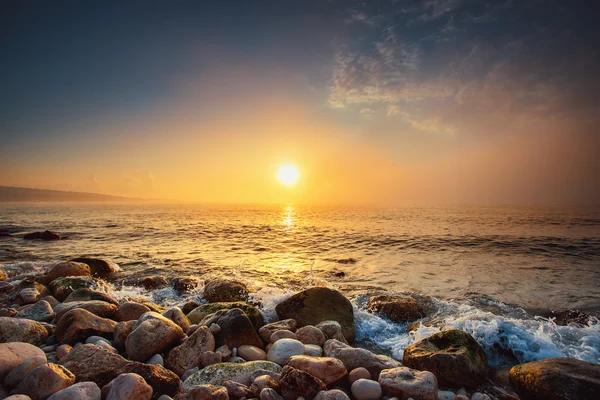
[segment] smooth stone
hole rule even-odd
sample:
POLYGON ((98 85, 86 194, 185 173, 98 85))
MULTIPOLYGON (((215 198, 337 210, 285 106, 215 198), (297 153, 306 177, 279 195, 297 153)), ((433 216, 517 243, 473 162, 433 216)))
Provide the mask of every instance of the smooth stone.
POLYGON ((55 393, 46 400, 101 400, 101 391, 97 384, 93 382, 79 382, 69 387, 55 393))
POLYGON ((167 368, 173 371, 180 376, 181 376, 189 369, 195 366, 207 366, 202 364, 202 354, 206 352, 215 350, 215 339, 210 331, 206 326, 200 327, 184 342, 170 351, 166 359, 165 364, 167 368))
POLYGON ((219 334, 222 330, 220 326, 219 325, 215 323, 211 323, 209 327, 210 330, 213 335, 219 334))
POLYGON ((279 330, 288 330, 292 332, 295 332, 297 328, 297 322, 293 319, 284 319, 286 320, 277 321, 263 326, 259 329, 258 333, 262 340, 266 343, 270 342, 270 338, 273 333, 279 330))
POLYGON ((56 350, 56 355, 58 360, 59 360, 65 356, 73 349, 72 346, 71 346, 67 344, 62 344, 64 345, 60 345, 56 350))
POLYGON ((33 400, 45 400, 51 395, 74 384, 75 382, 75 375, 66 368, 57 364, 45 364, 36 368, 27 375, 11 392, 11 394, 24 394, 29 396, 33 400))
POLYGON ((367 379, 371 380, 372 379, 371 375, 367 369, 362 367, 358 367, 350 371, 348 375, 348 380, 350 384, 359 379, 367 379))
POLYGON ((323 354, 323 350, 321 346, 309 344, 304 344, 305 350, 304 355, 317 357, 321 357, 323 354))
POLYGON ((192 368, 191 368, 184 373, 181 377, 181 381, 184 382, 188 378, 195 373, 199 371, 199 367, 197 366, 192 368))
POLYGON ((251 392, 256 396, 259 396, 262 391, 266 388, 279 389, 279 384, 272 376, 268 375, 262 375, 255 378, 252 383, 250 387, 251 392))
POLYGON ((352 383, 351 388, 352 394, 356 400, 380 400, 382 393, 382 389, 379 383, 376 381, 361 378, 352 383))
POLYGON ((210 351, 206 351, 200 354, 200 364, 204 366, 207 366, 215 364, 220 363, 223 361, 221 353, 210 351))
POLYGON ((295 333, 297 340, 301 341, 304 345, 310 344, 314 345, 323 346, 326 340, 325 336, 321 330, 312 325, 308 325, 298 329, 295 333))
POLYGON ((78 257, 69 261, 79 262, 87 264, 90 268, 91 274, 95 277, 104 279, 109 278, 115 273, 121 271, 120 267, 115 262, 95 258, 85 257, 78 257))
POLYGON ((253 382, 250 382, 250 378, 253 373, 258 370, 265 370, 277 373, 281 372, 281 368, 278 364, 268 361, 251 361, 242 363, 221 363, 212 365, 204 368, 193 374, 184 381, 183 388, 189 387, 195 385, 209 384, 218 385, 223 385, 224 381, 231 380, 248 386, 253 382))
POLYGON ((64 314, 73 309, 83 309, 90 312, 95 315, 104 318, 111 318, 114 316, 118 309, 115 305, 104 301, 96 300, 92 300, 90 301, 77 301, 61 303, 54 308, 55 313, 55 322, 58 323, 64 314))
POLYGON ((125 348, 126 340, 129 335, 132 331, 137 321, 127 321, 123 322, 120 322, 115 325, 113 336, 113 345, 117 348, 121 350, 125 348))
POLYGON ((107 293, 87 288, 82 288, 74 291, 65 299, 63 303, 66 303, 80 301, 90 301, 97 300, 106 302, 119 306, 119 302, 112 297, 107 293))
POLYGON ((188 318, 179 307, 173 307, 168 310, 163 312, 162 315, 169 319, 181 327, 184 332, 190 327, 190 322, 188 318))
POLYGON ((274 343, 279 340, 282 339, 293 339, 297 340, 296 334, 288 330, 279 330, 275 332, 274 332, 269 339, 270 343, 274 343))
POLYGON ((280 392, 286 400, 295 400, 301 396, 308 400, 312 400, 320 391, 328 389, 327 388, 324 382, 308 373, 294 368, 286 364, 282 371, 279 378, 280 392))
POLYGON ((230 398, 239 398, 243 397, 248 398, 252 398, 254 395, 249 387, 240 383, 232 381, 226 381, 222 384, 227 390, 228 394, 230 398))
POLYGON ((49 322, 53 320, 55 316, 55 314, 51 306, 46 300, 41 300, 21 311, 19 311, 15 317, 27 319, 39 322, 49 322))
POLYGON ((54 352, 55 348, 55 346, 53 345, 48 345, 50 346, 45 346, 41 347, 42 351, 46 352, 44 353, 49 353, 54 352))
POLYGON ((76 308, 69 311, 63 315, 56 327, 56 336, 60 344, 68 344, 73 345, 78 342, 82 342, 90 336, 112 336, 116 322, 109 319, 99 317, 92 313, 84 309, 76 308))
POLYGON ((86 344, 95 344, 99 341, 103 341, 109 344, 111 344, 109 339, 99 336, 89 336, 85 341, 86 344))
POLYGON ((115 317, 116 320, 121 322, 125 321, 138 320, 141 316, 147 312, 151 311, 150 308, 145 305, 134 302, 129 301, 124 303, 120 305, 116 314, 115 317))
POLYGON ((160 353, 174 345, 178 344, 184 337, 182 329, 176 324, 167 318, 155 312, 147 312, 138 319, 131 332, 127 337, 125 346, 128 357, 132 360, 137 361, 144 361, 150 358, 153 354, 160 353))
POLYGON ((224 302, 247 301, 249 292, 247 287, 244 283, 237 281, 218 278, 210 280, 205 283, 203 296, 209 303, 224 302))
POLYGON ((6 388, 11 389, 18 385, 29 373, 38 367, 47 363, 46 356, 38 356, 32 357, 26 360, 11 370, 4 378, 3 383, 6 388))
POLYGON ((293 339, 281 339, 276 341, 270 349, 267 355, 267 359, 278 364, 282 366, 288 363, 289 360, 292 356, 303 355, 305 350, 304 344, 297 340, 293 339))
POLYGON ((28 343, 13 342, 11 343, 0 343, 0 380, 3 380, 8 373, 15 368, 27 360, 36 357, 40 357, 46 360, 46 355, 40 348, 28 343))
POLYGON ((22 305, 32 304, 38 301, 42 296, 42 295, 37 289, 33 288, 25 288, 20 291, 18 297, 18 298, 22 305))
POLYGON ((287 364, 288 365, 296 369, 304 371, 323 381, 327 386, 347 375, 347 370, 342 361, 334 358, 326 357, 314 357, 302 355, 298 355, 290 358, 287 364))
POLYGON ((133 373, 126 373, 117 377, 107 385, 109 389, 105 400, 127 400, 131 399, 140 400, 150 400, 153 394, 153 390, 140 375, 133 373))
POLYGON ((53 281, 58 278, 64 277, 79 276, 91 276, 90 267, 86 264, 77 262, 69 261, 64 262, 60 262, 54 265, 46 274, 43 278, 42 283, 49 284, 53 281))
POLYGON ((171 397, 167 395, 162 395, 156 400, 173 400, 172 397, 171 397))
POLYGON ((54 296, 48 295, 49 296, 45 296, 42 300, 44 300, 48 302, 54 310, 54 309, 57 305, 61 304, 54 296))
POLYGON ((196 308, 200 306, 200 305, 198 302, 191 300, 183 304, 181 308, 182 312, 187 316, 187 314, 188 314, 196 308))
POLYGON ((438 383, 436 377, 431 372, 414 370, 407 367, 400 367, 381 371, 379 378, 379 383, 383 389, 383 393, 388 396, 396 396, 403 399, 410 397, 421 400, 437 400, 438 388, 438 383))
POLYGON ((415 299, 409 296, 403 295, 378 295, 370 298, 368 307, 368 311, 380 314, 394 322, 398 322, 405 323, 412 322, 425 316, 425 312, 415 299))
POLYGON ((4 400, 31 400, 31 397, 30 397, 26 395, 16 394, 18 395, 13 395, 6 397, 4 397, 4 400))
POLYGON ((337 389, 333 389, 331 390, 321 391, 316 395, 315 400, 350 400, 350 398, 344 391, 337 389))
POLYGON ((154 354, 150 359, 146 361, 146 364, 148 364, 164 366, 164 362, 163 357, 159 354, 154 354))
POLYGON ((454 392, 450 391, 445 391, 439 390, 438 393, 438 400, 455 400, 456 395, 454 392))
POLYGON ((267 353, 263 350, 257 347, 249 345, 242 345, 237 348, 237 355, 242 358, 248 361, 265 360, 267 359, 267 353))
POLYGON ((284 398, 278 394, 274 389, 270 388, 265 388, 261 391, 259 396, 260 400, 280 400, 284 398))
POLYGON ((217 386, 209 384, 205 384, 203 385, 196 385, 188 388, 182 392, 177 395, 174 400, 228 400, 229 398, 228 393, 226 388, 222 386, 217 386))
POLYGON ((366 368, 374 379, 378 377, 380 372, 385 369, 400 367, 403 364, 387 356, 381 355, 377 355, 365 349, 359 348, 355 348, 334 339, 330 339, 325 343, 324 350, 324 356, 336 358, 342 361, 348 371, 361 367, 366 368))
POLYGON ((471 397, 471 400, 491 400, 491 399, 487 394, 483 394, 478 392, 474 393, 473 393, 471 397))

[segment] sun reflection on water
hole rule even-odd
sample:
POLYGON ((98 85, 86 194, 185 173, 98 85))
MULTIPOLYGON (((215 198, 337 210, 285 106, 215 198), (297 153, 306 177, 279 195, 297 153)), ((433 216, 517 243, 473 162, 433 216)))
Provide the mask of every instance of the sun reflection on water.
POLYGON ((284 207, 282 217, 282 224, 284 227, 286 231, 290 231, 294 229, 296 216, 293 206, 289 206, 284 207))

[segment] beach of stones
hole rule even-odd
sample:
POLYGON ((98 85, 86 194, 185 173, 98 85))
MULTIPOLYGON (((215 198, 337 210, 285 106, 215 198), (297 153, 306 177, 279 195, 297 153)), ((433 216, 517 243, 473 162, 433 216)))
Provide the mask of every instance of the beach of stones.
MULTIPOLYGON (((459 330, 444 330, 405 348, 402 362, 354 345, 355 330, 352 304, 341 292, 327 287, 310 287, 277 304, 275 309, 279 320, 266 324, 258 305, 249 303, 249 288, 242 282, 229 279, 214 279, 204 282, 203 296, 207 303, 188 301, 177 307, 167 308, 141 297, 131 296, 118 301, 111 295, 106 282, 112 282, 120 269, 114 262, 86 257, 52 264, 38 275, 21 275, 16 271, 0 271, 0 398, 41 400, 78 399, 172 399, 349 400, 385 400, 586 399, 600 399, 600 365, 568 358, 554 358, 517 365, 502 372, 489 368, 485 351, 470 334, 459 330)), ((426 316, 426 306, 410 296, 381 293, 370 298, 368 310, 394 322, 412 323, 426 316)), ((194 290, 202 281, 193 277, 174 278, 170 283, 158 276, 148 276, 129 283, 151 288, 170 285, 181 294, 194 290)))

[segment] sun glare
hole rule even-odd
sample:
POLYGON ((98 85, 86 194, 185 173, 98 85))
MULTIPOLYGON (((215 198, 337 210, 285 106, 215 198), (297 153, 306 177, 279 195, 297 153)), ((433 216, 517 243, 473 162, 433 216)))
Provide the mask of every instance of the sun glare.
POLYGON ((280 166, 277 173, 277 178, 282 184, 287 185, 292 185, 298 181, 299 177, 299 172, 297 168, 293 165, 289 164, 285 164, 280 166))

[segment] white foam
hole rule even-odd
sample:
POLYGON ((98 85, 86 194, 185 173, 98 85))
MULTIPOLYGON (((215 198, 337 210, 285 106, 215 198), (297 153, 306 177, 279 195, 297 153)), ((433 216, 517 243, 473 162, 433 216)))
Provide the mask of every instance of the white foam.
POLYGON ((295 294, 294 290, 276 287, 263 287, 257 292, 249 295, 249 302, 259 304, 259 308, 265 319, 265 323, 269 323, 278 320, 278 317, 275 310, 276 305, 295 294))

